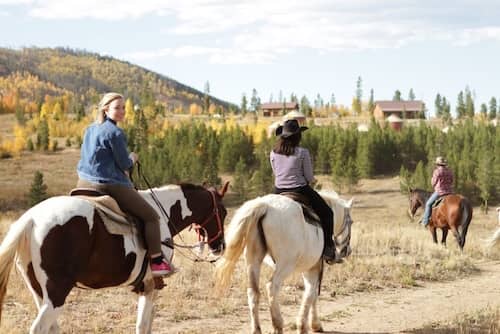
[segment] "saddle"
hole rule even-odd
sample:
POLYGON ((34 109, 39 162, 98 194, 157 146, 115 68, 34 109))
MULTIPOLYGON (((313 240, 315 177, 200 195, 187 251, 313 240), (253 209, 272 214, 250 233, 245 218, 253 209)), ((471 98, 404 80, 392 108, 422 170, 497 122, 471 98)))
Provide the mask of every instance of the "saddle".
POLYGON ((279 194, 287 197, 293 200, 301 205, 305 220, 307 222, 310 224, 321 227, 320 219, 319 217, 311 206, 310 203, 309 199, 303 195, 300 194, 295 192, 283 192, 279 194))
POLYGON ((143 222, 138 219, 137 218, 122 211, 115 199, 108 195, 92 189, 82 188, 75 188, 70 191, 69 195, 78 197, 87 200, 94 204, 97 211, 105 226, 109 233, 127 236, 139 235, 138 239, 141 247, 145 248, 145 243, 143 230, 144 230, 143 222))
POLYGON ((431 208, 433 209, 439 206, 445 198, 447 196, 452 194, 450 193, 446 193, 448 194, 444 194, 438 197, 434 203, 432 204, 431 208))

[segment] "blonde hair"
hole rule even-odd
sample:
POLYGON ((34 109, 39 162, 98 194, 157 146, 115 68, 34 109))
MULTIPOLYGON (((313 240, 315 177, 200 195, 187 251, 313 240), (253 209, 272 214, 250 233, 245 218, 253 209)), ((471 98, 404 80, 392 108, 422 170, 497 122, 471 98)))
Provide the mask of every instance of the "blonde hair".
POLYGON ((124 99, 123 95, 113 92, 109 92, 104 95, 98 105, 97 116, 97 122, 99 123, 103 123, 105 119, 106 118, 105 113, 107 110, 107 108, 111 102, 119 98, 124 99))

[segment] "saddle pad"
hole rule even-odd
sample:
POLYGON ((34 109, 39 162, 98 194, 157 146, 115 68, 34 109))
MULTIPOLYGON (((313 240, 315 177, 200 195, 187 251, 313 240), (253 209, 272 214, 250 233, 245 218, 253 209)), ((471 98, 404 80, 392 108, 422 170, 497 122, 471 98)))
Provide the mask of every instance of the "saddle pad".
POLYGON ((84 199, 91 202, 95 205, 97 211, 105 226, 109 233, 113 234, 124 235, 133 235, 137 233, 136 226, 128 220, 126 215, 118 206, 118 205, 114 199, 108 195, 96 197, 88 196, 82 196, 78 195, 77 197, 84 199))
POLYGON ((315 226, 321 226, 319 217, 313 209, 308 205, 309 203, 308 199, 304 196, 300 194, 293 192, 283 192, 279 194, 287 197, 290 198, 300 204, 302 207, 303 212, 305 220, 308 223, 315 226))

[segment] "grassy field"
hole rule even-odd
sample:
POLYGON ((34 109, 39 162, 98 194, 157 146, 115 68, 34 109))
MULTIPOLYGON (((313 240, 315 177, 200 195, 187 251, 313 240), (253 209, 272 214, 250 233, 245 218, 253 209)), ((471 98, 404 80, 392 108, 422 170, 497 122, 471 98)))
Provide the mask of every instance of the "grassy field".
MULTIPOLYGON (((406 196, 399 193, 399 178, 385 177, 371 180, 362 180, 354 193, 340 195, 345 198, 354 197, 353 218, 354 222, 351 243, 353 254, 345 264, 327 268, 323 279, 322 300, 332 300, 343 295, 387 289, 408 289, 429 281, 451 281, 472 275, 481 275, 476 264, 483 261, 500 260, 498 253, 487 254, 482 241, 497 227, 493 210, 486 215, 476 208, 464 252, 460 253, 453 236, 449 236, 447 248, 433 245, 428 231, 415 223, 410 222, 406 214, 408 202, 406 196)), ((153 333, 232 333, 231 328, 238 328, 248 323, 246 300, 246 287, 243 261, 239 263, 233 278, 233 284, 229 295, 222 299, 213 298, 213 265, 206 263, 193 263, 185 251, 177 249, 174 262, 182 271, 167 280, 167 287, 160 291, 153 333), (168 331, 173 324, 177 326, 175 331, 168 331), (203 324, 196 327, 193 323, 203 324)), ((64 194, 76 184, 75 169, 79 154, 77 150, 66 149, 52 154, 31 153, 18 158, 0 160, 0 232, 2 236, 11 222, 22 213, 24 195, 29 189, 35 170, 43 171, 50 194, 64 194)), ((63 333, 130 333, 134 331, 136 311, 136 296, 125 288, 93 291, 74 289, 68 299, 60 322, 63 333)), ((19 274, 14 269, 9 285, 0 329, 0 333, 26 333, 36 315, 34 303, 19 274)), ((441 327, 436 325, 422 328, 414 333, 449 333, 454 332, 469 333, 468 329, 498 329, 499 313, 495 308, 485 315, 480 312, 452 320, 441 327)), ((303 288, 300 275, 295 275, 286 282, 281 299, 281 305, 297 305, 303 288)), ((194 242, 195 235, 186 232, 181 235, 185 243, 194 242)), ((319 177, 322 188, 332 188, 327 177, 319 177)), ((325 319, 342 318, 341 314, 324 315, 325 319)), ((226 223, 230 220, 236 207, 231 205, 226 223)), ((293 319, 286 319, 288 329, 293 328, 293 319)), ((270 271, 265 269, 262 282, 269 276, 270 271)), ((268 312, 264 301, 261 305, 263 312, 268 312)))

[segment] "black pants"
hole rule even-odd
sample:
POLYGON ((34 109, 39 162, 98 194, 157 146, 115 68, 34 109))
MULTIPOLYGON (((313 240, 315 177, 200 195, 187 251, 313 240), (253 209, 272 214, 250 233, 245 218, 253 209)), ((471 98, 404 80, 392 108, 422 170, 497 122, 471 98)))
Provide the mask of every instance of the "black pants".
POLYGON ((332 233, 333 235, 333 221, 334 215, 332 210, 321 196, 313 189, 308 185, 300 187, 294 188, 275 188, 275 193, 278 194, 284 192, 293 192, 298 193, 308 198, 310 202, 311 206, 317 214, 319 216, 324 234, 325 246, 333 246, 332 233))

